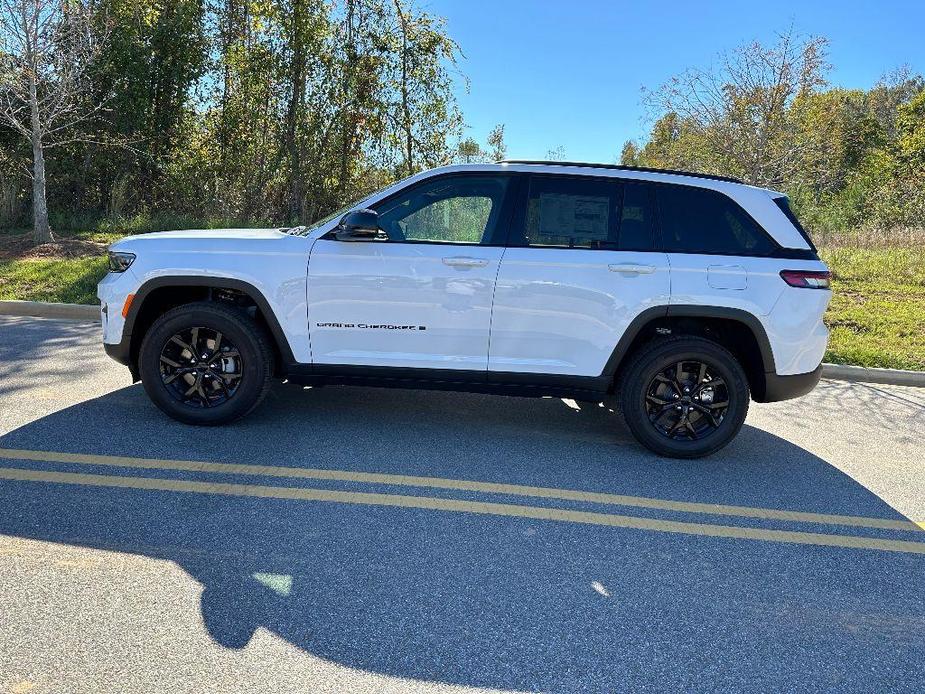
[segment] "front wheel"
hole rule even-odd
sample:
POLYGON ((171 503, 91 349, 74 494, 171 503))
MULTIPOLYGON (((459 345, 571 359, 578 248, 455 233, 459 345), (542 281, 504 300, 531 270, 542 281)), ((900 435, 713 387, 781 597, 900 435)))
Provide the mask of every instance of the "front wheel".
POLYGON ((146 392, 155 405, 171 417, 187 424, 216 425, 232 421, 246 415, 260 403, 270 386, 273 371, 272 352, 265 332, 246 314, 234 308, 207 302, 179 306, 168 311, 157 319, 145 335, 139 354, 139 371, 146 392))
POLYGON ((628 427, 639 442, 659 455, 677 458, 697 458, 714 453, 729 443, 740 430, 747 413, 750 396, 746 375, 736 358, 725 348, 705 338, 679 336, 649 343, 635 353, 623 374, 621 404, 628 427))

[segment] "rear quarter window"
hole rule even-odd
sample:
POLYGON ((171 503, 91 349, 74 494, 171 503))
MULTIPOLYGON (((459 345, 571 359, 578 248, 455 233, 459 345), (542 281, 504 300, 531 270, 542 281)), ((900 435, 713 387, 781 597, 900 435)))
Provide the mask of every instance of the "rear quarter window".
POLYGON ((775 244, 750 216, 728 197, 718 191, 679 185, 659 185, 656 189, 664 250, 668 252, 725 255, 770 256, 776 251, 775 244))
POLYGON ((798 231, 814 253, 818 251, 809 235, 792 210, 787 197, 779 197, 774 199, 774 202, 798 231))

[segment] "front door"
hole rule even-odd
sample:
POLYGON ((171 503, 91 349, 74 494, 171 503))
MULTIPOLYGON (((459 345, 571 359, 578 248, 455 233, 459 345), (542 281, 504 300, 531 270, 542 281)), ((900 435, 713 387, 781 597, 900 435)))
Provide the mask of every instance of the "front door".
POLYGON ((360 242, 341 241, 326 237, 313 245, 308 268, 308 316, 313 363, 326 364, 485 371, 487 367, 492 298, 499 265, 504 252, 503 245, 494 245, 505 227, 505 202, 508 178, 502 175, 454 174, 424 180, 374 205, 388 240, 360 242))

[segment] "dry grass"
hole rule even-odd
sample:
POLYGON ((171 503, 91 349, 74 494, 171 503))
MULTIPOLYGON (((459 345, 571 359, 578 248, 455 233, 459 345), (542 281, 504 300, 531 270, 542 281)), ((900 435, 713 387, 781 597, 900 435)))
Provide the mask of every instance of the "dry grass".
POLYGON ((925 249, 925 228, 915 227, 902 227, 889 229, 870 227, 862 227, 848 231, 838 231, 814 230, 811 235, 817 246, 821 248, 832 248, 865 249, 870 250, 900 248, 913 249, 925 249))
POLYGON ((57 235, 54 241, 38 245, 34 244, 31 233, 8 233, 0 235, 0 260, 16 260, 39 259, 59 260, 95 257, 104 255, 110 239, 104 238, 96 238, 100 235, 81 235, 67 236, 57 235))

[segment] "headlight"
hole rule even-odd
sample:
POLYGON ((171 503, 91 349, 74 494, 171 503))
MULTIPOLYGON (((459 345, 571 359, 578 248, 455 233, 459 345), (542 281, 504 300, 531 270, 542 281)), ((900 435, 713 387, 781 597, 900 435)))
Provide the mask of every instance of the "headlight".
POLYGON ((135 254, 122 252, 108 251, 108 266, 110 272, 121 273, 127 270, 136 258, 135 254))

